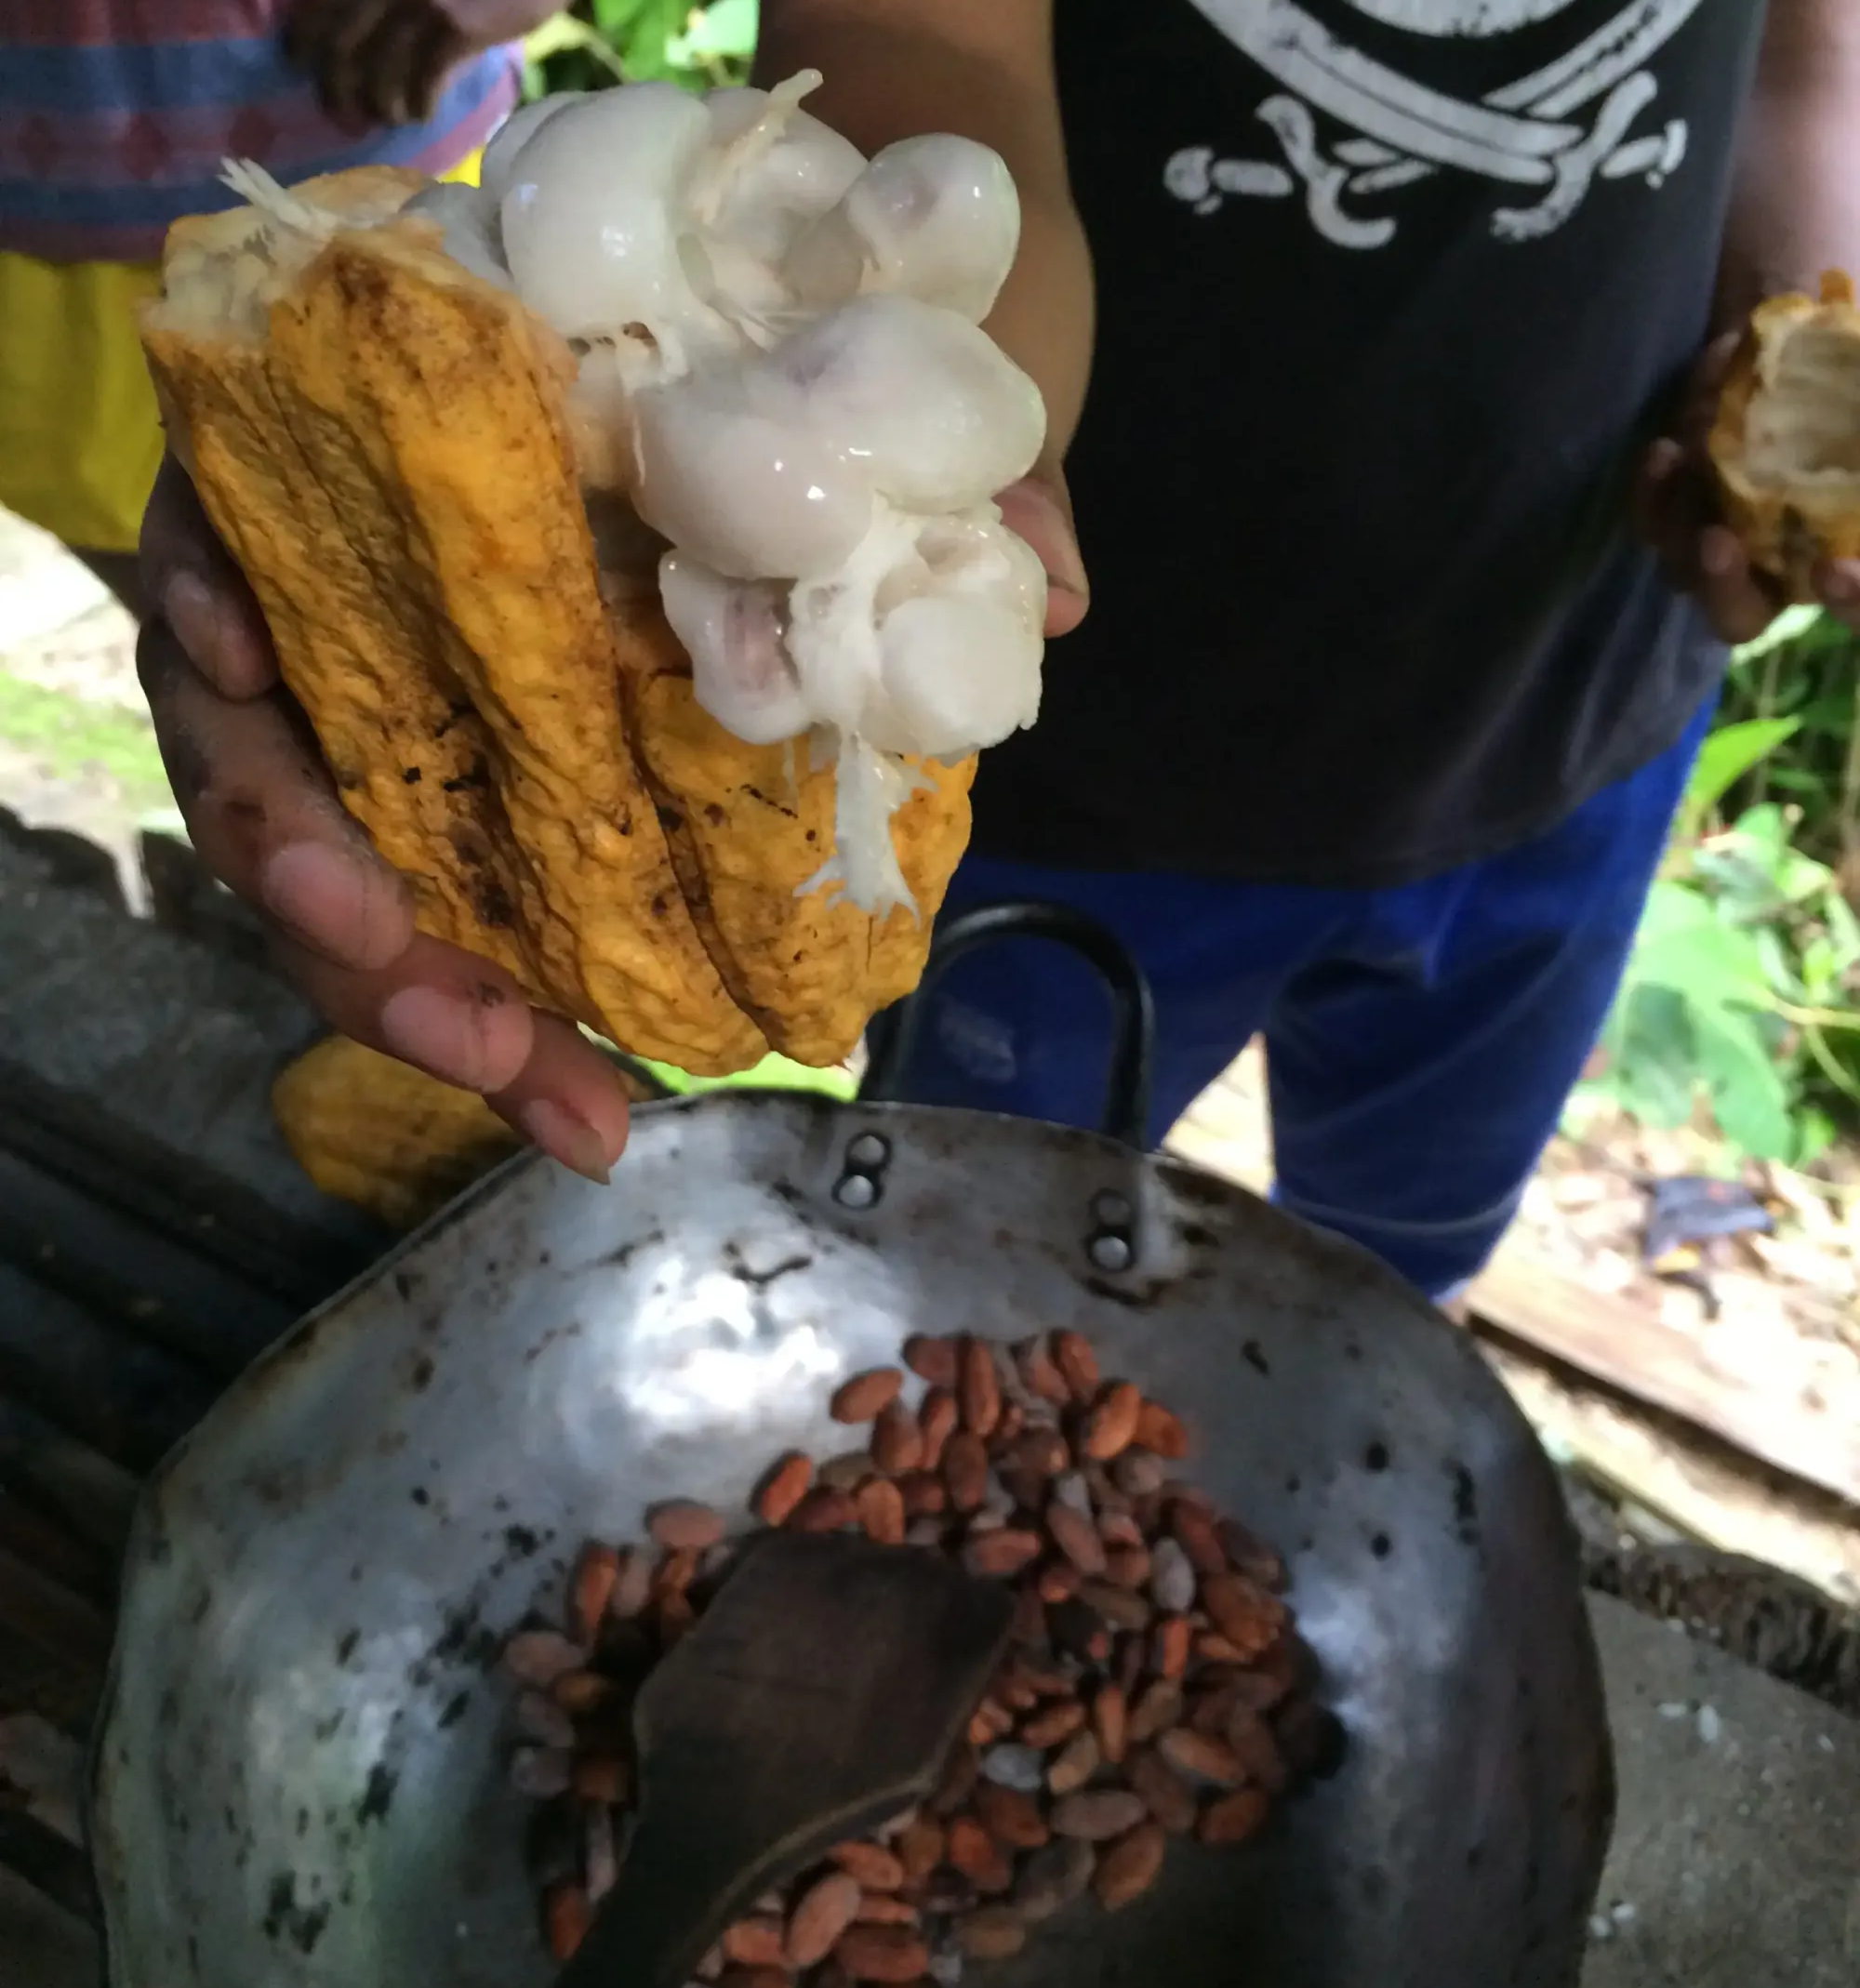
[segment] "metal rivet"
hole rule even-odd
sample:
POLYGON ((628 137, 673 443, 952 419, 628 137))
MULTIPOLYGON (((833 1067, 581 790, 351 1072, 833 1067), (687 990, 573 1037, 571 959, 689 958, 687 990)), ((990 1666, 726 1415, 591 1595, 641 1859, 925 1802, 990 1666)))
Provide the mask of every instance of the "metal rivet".
POLYGON ((1125 1227, 1132 1222, 1134 1213, 1131 1203, 1123 1194, 1107 1189, 1096 1196, 1092 1204, 1094 1215, 1098 1222, 1108 1227, 1125 1227))
POLYGON ((1089 1246, 1089 1253, 1094 1265, 1104 1271, 1118 1272, 1130 1268, 1134 1253, 1128 1240, 1123 1235, 1102 1234, 1093 1239, 1089 1246))
POLYGON ((848 1164, 853 1168, 869 1171, 884 1167, 891 1157, 889 1141, 876 1133, 865 1133, 858 1135, 850 1143, 847 1152, 848 1164))
POLYGON ((868 1210, 876 1204, 879 1198, 878 1184, 865 1173, 850 1173, 840 1181, 834 1190, 834 1199, 843 1206, 855 1211, 868 1210))

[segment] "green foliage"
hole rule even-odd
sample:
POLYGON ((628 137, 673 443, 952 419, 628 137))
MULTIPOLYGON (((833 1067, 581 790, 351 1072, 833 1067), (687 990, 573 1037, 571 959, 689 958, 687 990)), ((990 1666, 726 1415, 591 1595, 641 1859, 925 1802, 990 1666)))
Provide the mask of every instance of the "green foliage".
POLYGON ((545 21, 526 41, 525 95, 531 99, 560 90, 602 88, 618 81, 669 80, 687 88, 703 89, 745 81, 755 44, 759 16, 758 0, 711 0, 709 5, 693 6, 690 0, 576 0, 575 6, 545 21))
POLYGON ((1624 985, 1602 1039, 1602 1073, 1577 1094, 1602 1094, 1653 1126, 1689 1121, 1703 1100, 1734 1152, 1803 1166, 1843 1127, 1860 1125, 1860 924, 1842 885, 1841 865, 1860 845, 1860 749, 1855 734, 1856 643, 1835 624, 1813 611, 1794 611, 1735 657, 1723 721, 1700 754, 1661 878, 1651 895, 1624 985))

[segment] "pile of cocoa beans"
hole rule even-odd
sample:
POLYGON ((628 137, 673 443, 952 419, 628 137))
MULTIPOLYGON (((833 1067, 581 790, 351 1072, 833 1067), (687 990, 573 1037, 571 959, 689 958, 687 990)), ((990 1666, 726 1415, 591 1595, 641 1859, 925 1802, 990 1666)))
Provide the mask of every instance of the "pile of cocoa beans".
MULTIPOLYGON (((882 1544, 937 1550, 1014 1587, 1017 1606, 1013 1646, 929 1801, 867 1841, 848 1843, 729 1929, 697 1971, 719 1988, 846 1988, 854 1982, 952 1984, 965 1961, 1016 1954, 1037 1924, 1086 1894, 1114 1911, 1155 1882, 1172 1836, 1237 1846, 1258 1834, 1277 1799, 1335 1748, 1341 1735, 1312 1696, 1316 1668, 1284 1606, 1282 1560, 1168 1468, 1189 1452, 1183 1421, 1127 1381, 1103 1378, 1089 1343, 1064 1331, 1006 1346, 975 1337, 913 1337, 903 1362, 924 1385, 914 1407, 897 1367, 855 1375, 832 1398, 833 1419, 869 1431, 864 1444, 821 1463, 793 1452, 773 1464, 751 1501, 762 1524, 820 1531, 857 1528, 882 1544)), ((513 1783, 538 1800, 529 1844, 549 1947, 559 1960, 573 1953, 618 1869, 633 1788, 631 1700, 656 1660, 700 1614, 732 1552, 721 1514, 681 1499, 648 1513, 649 1544, 587 1547, 574 1574, 567 1628, 525 1627, 506 1646, 504 1668, 521 1686, 513 1783)))

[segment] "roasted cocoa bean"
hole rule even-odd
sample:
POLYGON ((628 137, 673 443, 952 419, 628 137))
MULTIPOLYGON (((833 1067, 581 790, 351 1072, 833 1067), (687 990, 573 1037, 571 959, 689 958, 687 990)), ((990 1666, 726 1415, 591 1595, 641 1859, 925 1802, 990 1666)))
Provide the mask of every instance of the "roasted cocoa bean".
POLYGON ((790 1515, 787 1524, 789 1530, 805 1532, 828 1532, 840 1531, 857 1522, 857 1510, 851 1493, 819 1483, 805 1493, 790 1515))
POLYGON ((1194 1784, 1224 1790, 1238 1786, 1246 1776, 1238 1754, 1224 1739, 1200 1732, 1188 1726, 1178 1726, 1157 1739, 1157 1751, 1174 1770, 1194 1784))
POLYGON ((647 1531, 654 1542, 667 1552, 691 1551, 698 1554, 724 1538, 724 1525, 722 1517, 710 1505, 694 1500, 675 1499, 662 1502, 648 1509, 646 1516, 647 1531))
POLYGON ((1160 1491, 1165 1480, 1165 1474, 1158 1458, 1144 1448, 1134 1444, 1115 1460, 1110 1474, 1113 1484, 1123 1494, 1132 1499, 1152 1495, 1160 1491))
POLYGON ((1082 1421, 1079 1444, 1085 1457, 1102 1463, 1115 1458, 1129 1446, 1135 1436, 1142 1404, 1141 1394, 1131 1382, 1116 1382, 1104 1389, 1082 1421))
POLYGON ((543 1905, 545 1934, 551 1955, 559 1963, 565 1963, 574 1955, 585 1938, 593 1915, 585 1888, 577 1882, 562 1882, 551 1887, 545 1896, 543 1905))
POLYGON ((1195 1829, 1199 1807, 1194 1793, 1155 1751, 1146 1748, 1134 1751, 1126 1761, 1125 1773, 1133 1790, 1141 1796, 1154 1820, 1170 1835, 1187 1835, 1195 1829))
POLYGON ((1129 1723, 1129 1738, 1135 1743, 1149 1743, 1181 1719, 1184 1704, 1184 1694, 1179 1683, 1170 1679, 1159 1679, 1146 1688, 1133 1707, 1129 1723))
POLYGON ((921 1916, 918 1907, 900 1896, 883 1892, 868 1892, 863 1894, 855 1916, 857 1923, 894 1925, 915 1927, 921 1916))
POLYGON ((618 1582, 620 1565, 618 1553, 607 1546, 591 1543, 582 1549, 570 1584, 569 1630, 574 1638, 584 1647, 592 1647, 618 1582))
POLYGON ((1228 1560, 1212 1520, 1194 1505, 1178 1501, 1171 1504, 1168 1519, 1171 1533, 1196 1572, 1202 1576, 1220 1575, 1229 1572, 1228 1560))
POLYGON ((854 1502, 859 1524, 869 1538, 878 1544, 894 1545, 903 1544, 906 1528, 906 1512, 902 1495, 897 1485, 888 1478, 874 1477, 862 1485, 855 1494, 854 1502))
POLYGON ((904 1883, 905 1874, 901 1860, 894 1851, 877 1844, 862 1840, 854 1840, 836 1846, 830 1853, 831 1861, 851 1876, 864 1891, 888 1892, 896 1890, 904 1883))
POLYGON ((932 1388, 925 1395, 920 1406, 918 1418, 923 1445, 919 1467, 927 1471, 938 1470, 949 1439, 960 1425, 960 1411, 953 1392, 946 1388, 932 1388))
POLYGON ((1050 1835, 1038 1803, 1031 1795, 985 1779, 977 1787, 974 1796, 976 1816, 994 1840, 1011 1849, 1023 1850, 1041 1848, 1050 1835))
POLYGON ((1044 1519, 1047 1531, 1061 1554, 1083 1575, 1096 1577, 1105 1573, 1107 1563, 1104 1544, 1096 1526, 1087 1518, 1070 1507, 1055 1501, 1047 1509, 1044 1519))
POLYGON ((873 1473, 874 1465, 869 1446, 861 1450, 841 1452, 820 1464, 817 1473, 817 1486, 851 1494, 873 1473))
POLYGON ((1244 1842, 1259 1833, 1270 1812, 1270 1799, 1260 1788, 1245 1787, 1212 1801, 1202 1813, 1197 1831, 1200 1840, 1212 1845, 1229 1845, 1244 1842))
POLYGON ((897 1475, 921 1467, 924 1447, 923 1432, 917 1417, 901 1400, 888 1404, 875 1419, 870 1448, 874 1463, 886 1474, 897 1475))
POLYGON ((972 1432, 958 1428, 943 1446, 940 1467, 951 1506, 957 1513, 973 1513, 980 1510, 989 1489, 989 1461, 982 1440, 972 1432))
POLYGON ((1187 1673, 1194 1633, 1189 1616, 1177 1614, 1165 1617, 1156 1624, 1152 1634, 1152 1666, 1159 1677, 1173 1680, 1180 1679, 1187 1673))
POLYGON ((1024 1920, 1033 1924, 1052 1916, 1083 1893, 1090 1883, 1096 1861, 1094 1847, 1081 1839, 1056 1841, 1028 1859, 1018 1874, 1010 1901, 1024 1920))
POLYGON ((1106 1572, 1109 1579, 1119 1585, 1138 1593, 1148 1588, 1151 1568, 1151 1557, 1146 1547, 1139 1545, 1116 1545, 1108 1551, 1106 1572))
POLYGON ((1203 1577, 1199 1597, 1216 1630, 1241 1650, 1242 1663, 1262 1653, 1278 1636, 1285 1621, 1284 1605, 1269 1592, 1234 1573, 1220 1573, 1203 1577))
POLYGON ((518 1633, 505 1644, 499 1661, 505 1672, 518 1683, 547 1690, 562 1677, 584 1668, 588 1660, 588 1650, 554 1630, 531 1630, 518 1633))
POLYGON ((1145 1821, 1116 1840, 1100 1853, 1092 1887, 1100 1903, 1108 1910, 1118 1910, 1148 1890, 1154 1882, 1160 1871, 1166 1846, 1163 1830, 1158 1822, 1145 1821))
POLYGON ((774 1527, 782 1525, 809 1489, 813 1478, 813 1465, 810 1458, 801 1452, 790 1451, 783 1456, 763 1480, 753 1497, 752 1507, 756 1515, 764 1524, 774 1527))
POLYGON ((904 1376, 899 1369, 889 1367, 870 1370, 850 1377, 836 1389, 829 1403, 831 1419, 845 1425, 870 1422, 899 1396, 904 1376))
POLYGON ((766 1915, 752 1915, 737 1921, 725 1930, 720 1942, 726 1962, 751 1967, 780 1967, 784 1960, 784 1926, 778 1918, 766 1915))
POLYGON ((1113 1840, 1145 1821, 1148 1810, 1140 1796, 1127 1789, 1083 1790, 1056 1803, 1050 1821, 1054 1835, 1096 1843, 1113 1840))
POLYGON ((916 1334, 906 1339, 902 1351, 904 1361, 912 1373, 933 1386, 954 1387, 958 1374, 961 1343, 953 1336, 935 1336, 916 1334))
POLYGON ((1107 1580, 1084 1580, 1079 1591, 1081 1600, 1119 1629, 1141 1630, 1149 1626, 1154 1611, 1145 1596, 1107 1580))
POLYGON ((902 1985, 916 1981, 925 1973, 930 1960, 929 1949, 921 1937, 908 1928, 899 1927, 855 1925, 844 1933, 834 1950, 833 1958, 854 1981, 902 1985))
POLYGON ((842 1868, 818 1877, 803 1892, 788 1920, 782 1961, 790 1969, 806 1969, 825 1959, 856 1919, 862 1896, 860 1885, 842 1868))
POLYGON ((1013 1349, 1016 1371, 1024 1386, 1035 1398, 1056 1406, 1067 1406, 1072 1398, 1069 1385, 1055 1360, 1043 1336, 1036 1336, 1018 1342, 1013 1349))
POLYGON ((1230 1568, 1237 1573, 1271 1592, 1282 1592, 1286 1584, 1286 1569, 1281 1557, 1237 1520, 1227 1517, 1217 1521, 1216 1533, 1230 1568))
MULTIPOLYGON (((895 1840, 895 1849, 907 1884, 920 1884, 943 1860, 947 1834, 939 1822, 928 1816, 920 1816, 906 1826, 895 1840)), ((967 1790, 963 1790, 962 1798, 965 1798, 967 1790)))
POLYGON ((1070 1398, 1077 1403, 1089 1402, 1096 1394, 1099 1385, 1099 1369, 1095 1352, 1083 1335, 1072 1331, 1060 1331, 1054 1333, 1049 1343, 1051 1359, 1065 1381, 1070 1398))
POLYGON ((967 1571, 981 1576, 1005 1577, 1017 1573, 1040 1557, 1044 1544, 1037 1533, 1018 1529, 1007 1528, 977 1534, 973 1531, 963 1551, 963 1564, 967 1571))
POLYGON ((1237 1757, 1245 1782, 1274 1796, 1285 1791, 1291 1778, 1288 1764, 1271 1726, 1256 1710, 1237 1704, 1225 1728, 1223 1737, 1237 1757))
POLYGON ((974 1959, 1002 1959, 1017 1953, 1025 1943, 1028 1931, 1022 1915, 1009 1905, 997 1904, 979 1907, 958 1922, 955 1933, 963 1952, 974 1959))
POLYGON ((1013 1864, 1003 1847, 976 1815, 961 1814, 950 1820, 944 1858, 984 1896, 1006 1892, 1012 1881, 1013 1864))
POLYGON ((1046 1703, 1021 1724, 1019 1738, 1028 1745, 1043 1751, 1060 1745, 1084 1726, 1087 1715, 1083 1706, 1076 1700, 1061 1700, 1046 1703))
POLYGON ((926 1470, 915 1470, 899 1478, 898 1487, 907 1517, 910 1518, 941 1515, 948 1507, 948 1493, 941 1478, 926 1470))
POLYGON ((985 1440, 994 1433, 1002 1414, 1002 1394, 992 1349, 987 1341, 970 1337, 963 1341, 959 1359, 958 1398, 963 1427, 985 1440))
POLYGON ((1169 1461, 1181 1461, 1189 1455, 1189 1444, 1186 1426, 1176 1414, 1154 1400, 1145 1399, 1140 1407, 1135 1440, 1142 1447, 1169 1461))
POLYGON ((1058 1796, 1072 1793, 1085 1784, 1100 1764, 1101 1750, 1096 1734, 1088 1730, 1078 1732, 1060 1749, 1046 1774, 1046 1785, 1053 1796, 1058 1796))

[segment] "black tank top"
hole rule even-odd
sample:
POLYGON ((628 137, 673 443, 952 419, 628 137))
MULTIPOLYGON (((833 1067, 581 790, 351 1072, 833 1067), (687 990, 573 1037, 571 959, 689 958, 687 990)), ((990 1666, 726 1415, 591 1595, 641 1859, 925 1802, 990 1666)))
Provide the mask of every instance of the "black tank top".
POLYGON ((1083 629, 1051 648, 1041 723, 986 757, 977 794, 977 848, 1036 862, 1373 888, 1453 867, 1528 839, 1672 744, 1718 677, 1723 654, 1624 532, 1628 469, 1706 336, 1736 137, 1764 19, 1758 0, 1057 0, 1060 85, 1076 192, 1096 259, 1100 321, 1093 390, 1069 468, 1095 597, 1083 629))

